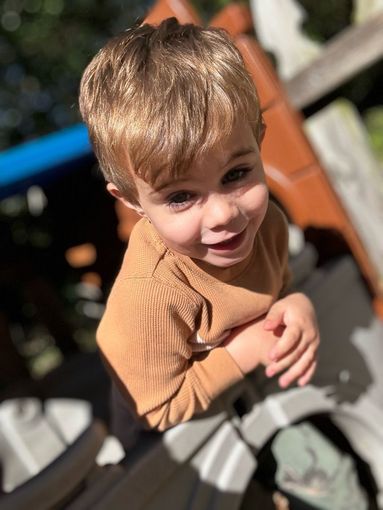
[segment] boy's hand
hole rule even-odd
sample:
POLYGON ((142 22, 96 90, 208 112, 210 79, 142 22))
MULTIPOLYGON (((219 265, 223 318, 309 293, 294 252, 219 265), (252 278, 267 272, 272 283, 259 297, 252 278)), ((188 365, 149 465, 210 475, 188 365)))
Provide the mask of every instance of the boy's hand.
POLYGON ((315 312, 310 300, 302 293, 294 293, 276 302, 270 309, 265 318, 263 326, 266 331, 272 331, 281 338, 270 350, 269 355, 271 362, 267 367, 266 374, 270 377, 283 371, 287 370, 279 379, 279 384, 283 389, 296 380, 300 386, 307 384, 315 372, 316 364, 316 354, 320 339, 315 312))
POLYGON ((275 346, 280 339, 273 330, 267 331, 264 327, 264 317, 261 317, 234 329, 227 339, 223 343, 227 350, 236 362, 243 373, 246 374, 252 371, 260 364, 266 366, 270 364, 270 352, 275 346))

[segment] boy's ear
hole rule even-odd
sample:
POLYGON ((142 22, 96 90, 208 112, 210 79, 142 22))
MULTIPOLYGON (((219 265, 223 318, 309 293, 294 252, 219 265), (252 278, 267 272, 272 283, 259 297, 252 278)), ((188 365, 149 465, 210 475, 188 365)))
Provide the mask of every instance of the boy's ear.
POLYGON ((112 183, 107 183, 107 187, 106 185, 107 190, 113 197, 117 199, 121 202, 127 207, 134 210, 136 212, 141 216, 145 216, 145 212, 144 211, 139 204, 134 204, 130 202, 125 198, 117 187, 112 183))

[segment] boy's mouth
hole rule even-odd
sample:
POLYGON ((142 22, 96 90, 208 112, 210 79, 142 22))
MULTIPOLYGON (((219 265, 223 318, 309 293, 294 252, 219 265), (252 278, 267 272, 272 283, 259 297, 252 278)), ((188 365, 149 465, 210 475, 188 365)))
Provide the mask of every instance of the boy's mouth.
POLYGON ((246 229, 240 233, 236 235, 225 241, 219 243, 213 244, 208 245, 209 249, 217 250, 222 251, 230 251, 235 249, 239 247, 241 244, 243 240, 245 235, 246 229))

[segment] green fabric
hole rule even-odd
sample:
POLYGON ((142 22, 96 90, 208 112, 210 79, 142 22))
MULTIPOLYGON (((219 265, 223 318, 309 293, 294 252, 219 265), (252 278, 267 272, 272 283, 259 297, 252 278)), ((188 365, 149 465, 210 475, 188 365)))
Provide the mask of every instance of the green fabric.
POLYGON ((295 496, 316 508, 326 510, 364 510, 368 508, 367 498, 363 490, 360 486, 353 458, 337 449, 331 442, 309 423, 303 423, 298 425, 291 426, 284 429, 278 434, 272 444, 271 448, 277 464, 276 482, 281 491, 295 496))

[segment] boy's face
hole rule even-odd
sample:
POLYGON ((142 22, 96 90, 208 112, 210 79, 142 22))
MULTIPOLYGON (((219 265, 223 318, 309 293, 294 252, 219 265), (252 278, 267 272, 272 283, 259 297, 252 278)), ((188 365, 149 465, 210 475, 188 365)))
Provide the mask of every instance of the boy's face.
POLYGON ((136 179, 140 207, 137 211, 149 219, 168 248, 176 253, 182 254, 218 267, 229 267, 246 259, 251 252, 256 234, 264 218, 268 203, 268 194, 258 144, 248 123, 238 121, 229 137, 222 141, 192 165, 187 175, 175 181, 170 182, 160 189, 156 189, 141 179, 136 179))

